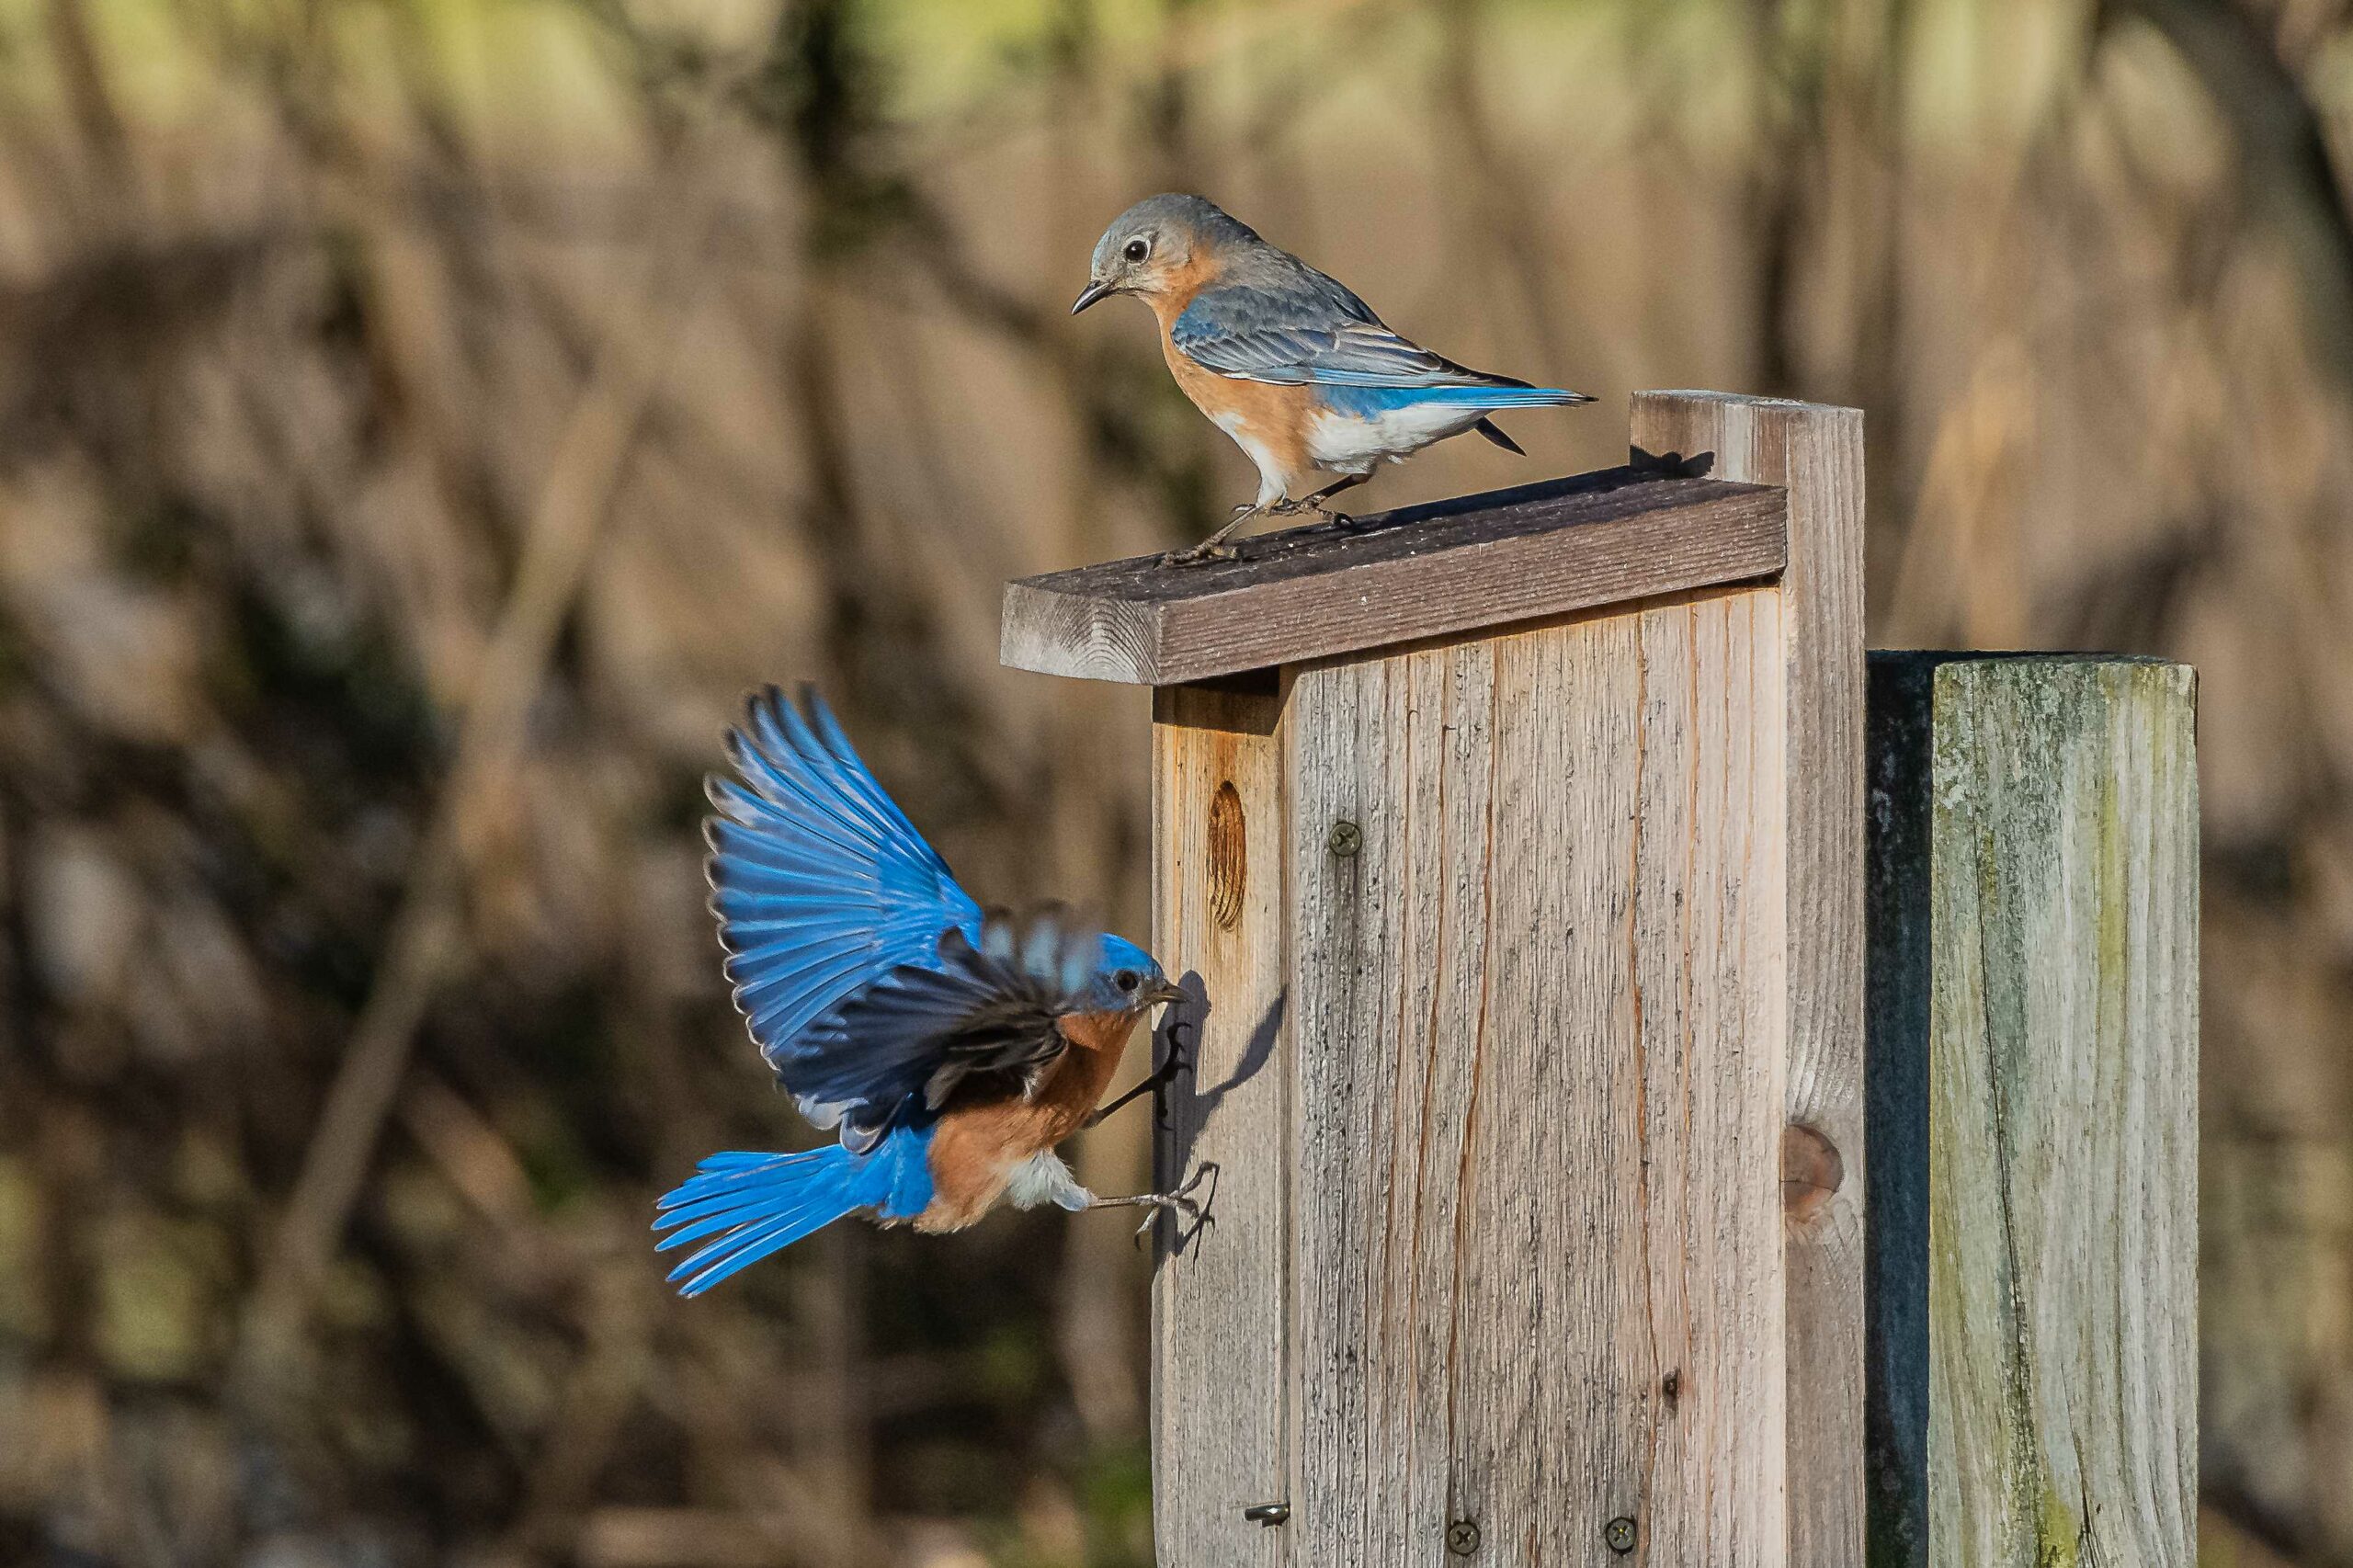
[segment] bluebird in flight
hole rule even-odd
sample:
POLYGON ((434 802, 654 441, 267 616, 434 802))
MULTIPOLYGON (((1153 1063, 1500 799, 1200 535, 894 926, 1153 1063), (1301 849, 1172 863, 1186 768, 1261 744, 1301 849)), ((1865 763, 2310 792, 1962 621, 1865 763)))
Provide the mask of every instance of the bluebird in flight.
POLYGON ((1515 454, 1523 450, 1488 417, 1498 409, 1589 403, 1586 395, 1474 371, 1392 332, 1351 290, 1274 245, 1205 199, 1168 193, 1141 201, 1115 220, 1094 248, 1088 283, 1073 306, 1074 314, 1112 293, 1135 293, 1158 319, 1165 358, 1180 389, 1241 447, 1260 472, 1258 494, 1202 545, 1165 559, 1171 563, 1232 554, 1225 538, 1256 515, 1325 511, 1324 502, 1369 478, 1377 463, 1400 461, 1434 442, 1473 429, 1515 454), (1318 470, 1342 476, 1318 490, 1312 481, 1318 470))
POLYGON ((1052 1147, 1168 1075, 1177 1060, 1100 1112, 1096 1108, 1134 1027, 1156 1005, 1183 998, 1151 955, 1127 940, 1086 927, 1055 904, 1020 915, 981 908, 867 770, 823 700, 806 692, 804 714, 769 687, 727 739, 735 778, 711 778, 708 874, 734 998, 762 1054, 808 1120, 840 1132, 837 1142, 801 1153, 721 1153, 700 1162, 699 1174, 659 1200, 660 1250, 696 1245, 668 1278, 688 1297, 846 1215, 862 1211, 877 1222, 938 1233, 970 1226, 1004 1197, 1023 1209, 1050 1201, 1068 1210, 1141 1205, 1203 1217, 1190 1195, 1211 1166, 1176 1193, 1100 1199, 1078 1184, 1052 1147))

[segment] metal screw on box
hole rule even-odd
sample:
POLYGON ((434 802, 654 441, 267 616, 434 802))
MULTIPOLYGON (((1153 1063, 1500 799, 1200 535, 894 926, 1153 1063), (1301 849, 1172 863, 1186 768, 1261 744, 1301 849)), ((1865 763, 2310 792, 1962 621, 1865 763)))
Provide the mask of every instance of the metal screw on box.
POLYGON ((1618 1517, 1608 1522, 1604 1533, 1605 1541, 1613 1551, 1621 1555, 1631 1552, 1636 1543, 1637 1532, 1635 1520, 1629 1517, 1618 1517))
POLYGON ((1449 1528, 1447 1540, 1449 1550, 1457 1556, 1469 1556, 1476 1551, 1481 1542, 1482 1533, 1477 1524, 1468 1518, 1453 1522, 1449 1528))

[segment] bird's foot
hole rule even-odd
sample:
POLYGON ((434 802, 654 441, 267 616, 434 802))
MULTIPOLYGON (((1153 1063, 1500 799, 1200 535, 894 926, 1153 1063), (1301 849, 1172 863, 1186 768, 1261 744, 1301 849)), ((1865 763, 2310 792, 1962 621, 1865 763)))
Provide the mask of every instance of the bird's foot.
POLYGON ((1165 552, 1159 559, 1159 565, 1165 567, 1176 567, 1196 564, 1207 562, 1236 559, 1238 552, 1236 548, 1219 538, 1213 538, 1187 550, 1165 552))
POLYGON ((1148 1193, 1127 1198, 1097 1199, 1095 1206, 1142 1206, 1148 1210, 1133 1234, 1138 1246, 1163 1213, 1176 1214, 1197 1228, 1215 1223, 1212 1211, 1220 1166, 1212 1162, 1202 1162, 1181 1187, 1166 1193, 1148 1193), (1210 1188, 1207 1196, 1198 1199, 1194 1196, 1206 1181, 1210 1188))
POLYGON ((1142 1082, 1154 1095, 1155 1125, 1165 1131, 1168 1128, 1167 1108, 1164 1092, 1171 1085, 1179 1073, 1193 1075, 1196 1066, 1195 1055, 1186 1048, 1185 1038, 1192 1027, 1181 1018, 1168 1024, 1166 1054, 1160 1065, 1142 1082))
POLYGON ((1090 1113, 1083 1125, 1090 1130, 1131 1101, 1148 1093, 1155 1096, 1155 1123, 1165 1130, 1167 1126, 1165 1105, 1160 1103, 1159 1093, 1172 1084, 1178 1072, 1191 1073, 1195 1063, 1184 1046, 1183 1038, 1191 1026, 1181 1020, 1167 1025, 1167 1051, 1165 1059, 1151 1074, 1111 1101, 1090 1113))
POLYGON ((1246 522, 1270 509, 1267 505, 1253 502, 1236 505, 1232 510, 1228 521, 1200 543, 1188 550, 1165 553, 1159 560, 1163 567, 1188 565, 1206 561, 1234 559, 1238 551, 1225 541, 1246 522))
POLYGON ((1347 514, 1327 506, 1321 496, 1311 496, 1296 500, 1288 500, 1272 505, 1267 509, 1269 515, 1279 517, 1313 516, 1325 522, 1345 527, 1355 520, 1347 514))

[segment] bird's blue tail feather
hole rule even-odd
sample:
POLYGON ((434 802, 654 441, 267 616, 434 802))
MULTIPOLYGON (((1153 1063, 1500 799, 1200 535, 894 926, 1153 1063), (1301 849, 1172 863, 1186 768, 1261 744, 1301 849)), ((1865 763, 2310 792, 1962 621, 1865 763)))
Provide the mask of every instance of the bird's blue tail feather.
POLYGON ((1463 385, 1456 386, 1429 386, 1389 389, 1400 403, 1450 403, 1485 408, 1563 405, 1591 401, 1588 395, 1556 388, 1485 385, 1463 385))
POLYGON ((661 1199, 654 1229, 667 1233, 657 1246, 665 1251, 694 1242, 703 1243, 667 1276, 685 1297, 697 1296, 743 1268, 851 1213, 871 1208, 892 1219, 911 1217, 928 1204, 932 1196, 927 1162, 928 1136, 902 1127, 865 1154, 837 1145, 790 1154, 735 1152, 714 1154, 699 1163, 699 1174, 661 1199))
POLYGON ((1370 419, 1400 409, 1442 407, 1476 411, 1570 404, 1592 401, 1587 395, 1561 389, 1490 383, 1391 385, 1359 385, 1343 382, 1319 385, 1317 390, 1324 403, 1341 414, 1370 419))

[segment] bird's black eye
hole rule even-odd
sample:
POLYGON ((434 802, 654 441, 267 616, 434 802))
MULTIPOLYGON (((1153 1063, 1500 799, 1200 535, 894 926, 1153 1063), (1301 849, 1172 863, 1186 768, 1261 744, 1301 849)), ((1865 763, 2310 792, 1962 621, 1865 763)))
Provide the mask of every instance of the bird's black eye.
POLYGON ((1114 972, 1113 981, 1116 987, 1123 993, 1133 993, 1141 983, 1141 976, 1136 971, 1130 969, 1123 969, 1114 972))
POLYGON ((1149 242, 1141 235, 1129 240, 1124 247, 1124 255, 1130 262, 1141 262, 1148 256, 1150 248, 1149 242))

